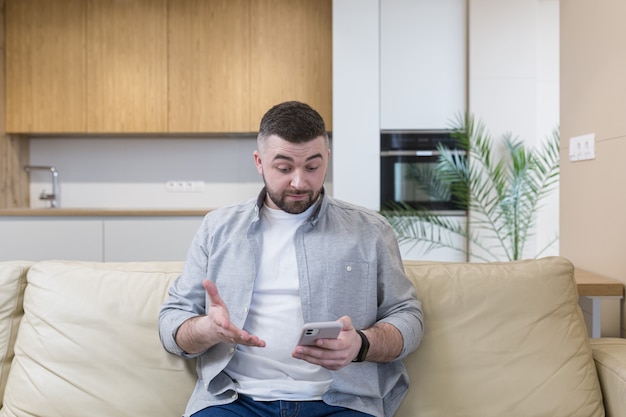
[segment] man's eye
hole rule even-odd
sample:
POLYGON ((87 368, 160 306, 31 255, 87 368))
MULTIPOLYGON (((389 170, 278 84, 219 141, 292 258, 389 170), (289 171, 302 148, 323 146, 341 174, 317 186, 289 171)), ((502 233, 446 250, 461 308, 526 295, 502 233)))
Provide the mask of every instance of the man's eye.
POLYGON ((307 171, 312 172, 316 171, 319 167, 320 166, 309 166, 308 168, 307 166, 307 171))
POLYGON ((291 171, 291 169, 292 168, 283 166, 279 166, 275 168, 282 173, 287 173, 291 171))

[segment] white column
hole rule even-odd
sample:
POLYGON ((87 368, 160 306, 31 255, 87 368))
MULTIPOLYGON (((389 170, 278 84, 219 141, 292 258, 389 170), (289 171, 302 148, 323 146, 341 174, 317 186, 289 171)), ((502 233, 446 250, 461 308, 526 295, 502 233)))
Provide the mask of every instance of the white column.
POLYGON ((333 0, 333 135, 331 160, 333 164, 333 193, 335 197, 376 210, 379 208, 380 192, 379 134, 380 130, 379 89, 379 0, 333 0))

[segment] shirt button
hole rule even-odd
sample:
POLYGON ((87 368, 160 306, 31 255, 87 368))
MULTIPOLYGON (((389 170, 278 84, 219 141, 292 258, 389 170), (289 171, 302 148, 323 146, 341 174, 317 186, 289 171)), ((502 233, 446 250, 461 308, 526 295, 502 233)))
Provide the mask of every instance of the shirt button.
POLYGON ((232 347, 229 349, 229 353, 232 354, 234 353, 235 349, 236 348, 232 347))
POLYGON ((246 313, 247 315, 248 311, 248 308, 246 308, 248 307, 244 308, 244 313, 246 313))
POLYGON ((346 268, 349 273, 352 269, 352 267, 351 266, 347 266, 347 268, 346 268))
POLYGON ((231 397, 233 399, 237 399, 237 393, 233 393, 231 397))

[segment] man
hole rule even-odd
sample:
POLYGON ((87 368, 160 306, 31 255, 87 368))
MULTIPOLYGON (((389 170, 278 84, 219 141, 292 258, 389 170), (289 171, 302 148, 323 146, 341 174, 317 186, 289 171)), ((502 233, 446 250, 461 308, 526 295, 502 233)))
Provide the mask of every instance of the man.
POLYGON ((191 245, 182 274, 172 285, 159 317, 159 332, 165 350, 184 357, 197 357, 198 381, 184 415, 197 417, 214 416, 281 415, 354 417, 367 415, 391 416, 408 390, 408 379, 401 359, 417 347, 423 335, 422 310, 413 287, 405 275, 394 233, 386 221, 375 212, 336 200, 325 194, 323 186, 330 156, 329 140, 322 117, 308 105, 298 102, 286 102, 273 107, 262 118, 253 159, 265 185, 257 199, 213 211, 206 216, 191 245), (337 339, 318 339, 314 346, 296 346, 304 323, 338 320, 343 326, 337 339))

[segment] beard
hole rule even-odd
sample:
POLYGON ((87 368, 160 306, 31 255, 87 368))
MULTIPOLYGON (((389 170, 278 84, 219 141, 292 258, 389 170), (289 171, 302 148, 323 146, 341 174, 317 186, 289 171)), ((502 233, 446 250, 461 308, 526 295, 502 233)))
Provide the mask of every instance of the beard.
POLYGON ((305 211, 313 205, 317 200, 320 194, 319 190, 315 192, 311 190, 306 191, 292 190, 285 190, 282 192, 277 192, 269 187, 267 183, 265 185, 267 194, 274 204, 284 211, 291 214, 299 214, 305 211), (307 199, 295 201, 287 201, 287 195, 308 195, 307 199))

